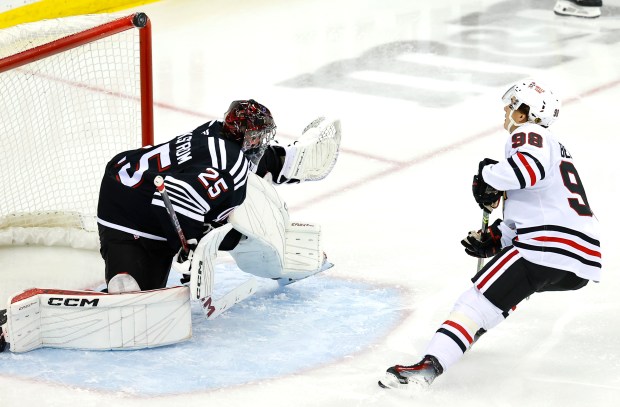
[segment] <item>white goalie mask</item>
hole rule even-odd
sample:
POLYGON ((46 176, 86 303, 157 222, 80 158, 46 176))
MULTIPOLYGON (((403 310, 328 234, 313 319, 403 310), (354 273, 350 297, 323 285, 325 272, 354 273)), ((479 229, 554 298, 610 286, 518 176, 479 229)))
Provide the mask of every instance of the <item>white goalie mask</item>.
POLYGON ((560 106, 560 101, 551 90, 532 79, 526 79, 516 83, 509 88, 502 98, 504 105, 510 106, 511 110, 515 111, 523 104, 529 106, 528 122, 538 124, 544 127, 548 127, 558 118, 560 106))

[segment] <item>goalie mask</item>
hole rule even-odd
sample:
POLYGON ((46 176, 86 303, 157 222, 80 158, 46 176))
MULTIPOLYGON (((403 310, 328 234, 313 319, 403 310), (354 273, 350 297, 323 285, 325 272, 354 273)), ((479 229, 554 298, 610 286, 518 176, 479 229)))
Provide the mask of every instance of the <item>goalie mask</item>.
POLYGON ((260 161, 270 141, 274 138, 276 131, 276 126, 270 111, 264 106, 254 100, 253 99, 236 101, 232 102, 227 112, 225 113, 223 127, 228 139, 238 143, 248 160, 255 165, 260 161))
MULTIPOLYGON (((544 127, 549 127, 557 118, 559 114, 560 102, 551 90, 536 82, 532 79, 527 79, 516 83, 506 92, 502 98, 504 105, 509 107, 513 112, 523 105, 529 106, 528 122, 538 124, 544 127)), ((517 126, 521 125, 512 121, 512 115, 510 115, 511 124, 517 126)))

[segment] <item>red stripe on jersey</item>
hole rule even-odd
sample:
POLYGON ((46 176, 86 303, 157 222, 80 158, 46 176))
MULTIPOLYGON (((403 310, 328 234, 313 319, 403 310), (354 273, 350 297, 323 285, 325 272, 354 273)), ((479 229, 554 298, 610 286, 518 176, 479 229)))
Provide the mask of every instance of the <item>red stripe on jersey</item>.
POLYGON ((518 253, 516 249, 511 252, 498 263, 485 277, 476 287, 480 290, 504 265, 518 253))
POLYGON ((519 159, 522 163, 527 171, 529 175, 531 183, 531 186, 534 186, 536 182, 536 176, 534 172, 526 158, 525 159, 524 155, 517 151, 517 155, 519 159))
POLYGON ((448 325, 456 329, 467 339, 470 344, 474 341, 473 340, 466 330, 460 325, 452 321, 448 320, 444 322, 444 325, 448 325))
POLYGON ((553 242, 565 244, 583 252, 583 253, 600 258, 601 257, 601 253, 578 244, 570 240, 562 238, 556 237, 540 236, 534 238, 532 240, 553 242))

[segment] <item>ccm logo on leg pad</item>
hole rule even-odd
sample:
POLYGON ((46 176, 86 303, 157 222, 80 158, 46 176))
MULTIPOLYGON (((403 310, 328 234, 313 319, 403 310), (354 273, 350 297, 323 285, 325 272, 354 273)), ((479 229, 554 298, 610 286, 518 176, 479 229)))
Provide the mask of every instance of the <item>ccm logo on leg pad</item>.
POLYGON ((49 298, 47 304, 53 306, 84 307, 86 306, 97 307, 100 299, 94 298, 96 299, 78 298, 58 298, 52 297, 49 298))

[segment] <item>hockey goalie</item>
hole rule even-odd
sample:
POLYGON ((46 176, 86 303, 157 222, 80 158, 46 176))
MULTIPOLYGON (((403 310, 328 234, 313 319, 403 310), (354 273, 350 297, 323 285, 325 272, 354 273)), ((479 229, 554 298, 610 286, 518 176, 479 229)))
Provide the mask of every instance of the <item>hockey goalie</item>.
POLYGON ((181 342, 191 337, 191 300, 199 301, 207 318, 212 318, 256 291, 257 280, 253 277, 220 298, 213 298, 214 268, 220 251, 228 251, 241 270, 255 276, 289 284, 329 269, 332 265, 323 251, 320 225, 291 222, 286 206, 274 188, 274 184, 287 184, 321 180, 330 173, 337 160, 341 137, 340 121, 320 116, 306 127, 297 141, 287 146, 281 145, 274 140, 276 126, 270 111, 258 102, 250 99, 232 102, 222 121, 212 120, 163 144, 119 153, 108 162, 101 185, 97 216, 101 254, 105 262, 106 292, 31 289, 12 297, 7 308, 0 316, 3 344, 8 342, 12 352, 24 352, 43 347, 104 350, 149 348, 181 342), (180 274, 182 286, 166 287, 170 269, 180 274))

